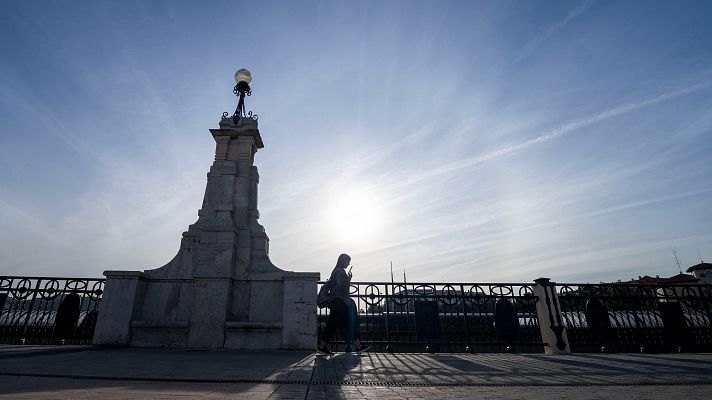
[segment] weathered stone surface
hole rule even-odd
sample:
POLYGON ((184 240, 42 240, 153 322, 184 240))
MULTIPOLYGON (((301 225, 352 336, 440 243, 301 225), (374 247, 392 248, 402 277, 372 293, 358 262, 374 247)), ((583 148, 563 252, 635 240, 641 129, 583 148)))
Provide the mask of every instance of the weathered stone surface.
POLYGON ((105 271, 104 274, 107 278, 102 299, 99 305, 99 311, 93 341, 94 345, 117 346, 125 346, 129 344, 131 339, 130 324, 140 311, 140 300, 145 292, 145 277, 140 271, 105 271))
POLYGON ((134 347, 165 348, 185 348, 187 343, 189 321, 158 322, 154 321, 140 321, 134 320, 131 324, 132 335, 131 344, 134 347))
POLYGON ((234 349, 253 349, 257 348, 264 349, 278 349, 282 348, 282 333, 283 325, 279 322, 254 322, 250 321, 244 322, 239 322, 226 322, 225 329, 225 348, 234 349))
POLYGON ((190 326, 188 338, 188 347, 193 348, 222 348, 224 343, 224 327, 226 319, 226 312, 229 301, 231 281, 228 279, 195 279, 193 286, 193 299, 192 308, 190 314, 190 326))
POLYGON ((143 314, 157 321, 174 321, 178 319, 179 304, 181 296, 181 283, 173 281, 154 281, 146 287, 141 314, 135 318, 140 319, 144 319, 143 314))
POLYGON ((282 321, 282 305, 284 298, 283 294, 284 284, 282 280, 275 281, 251 281, 251 289, 250 304, 249 321, 256 321, 265 322, 272 321, 282 321))
POLYGON ((264 146, 255 119, 243 117, 236 126, 231 119, 221 120, 219 129, 210 130, 216 142, 215 160, 209 171, 204 198, 197 220, 183 235, 177 255, 163 267, 144 271, 105 272, 107 283, 100 310, 95 339, 95 344, 146 347, 233 348, 248 349, 312 349, 316 342, 316 285, 319 273, 296 273, 285 271, 273 265, 269 258, 269 239, 263 226, 258 222, 257 197, 259 174, 254 162, 255 151, 264 146))
POLYGON ((282 349, 303 349, 316 347, 317 342, 317 313, 316 298, 313 294, 317 291, 318 274, 310 273, 292 273, 284 277, 283 327, 282 336, 282 349))

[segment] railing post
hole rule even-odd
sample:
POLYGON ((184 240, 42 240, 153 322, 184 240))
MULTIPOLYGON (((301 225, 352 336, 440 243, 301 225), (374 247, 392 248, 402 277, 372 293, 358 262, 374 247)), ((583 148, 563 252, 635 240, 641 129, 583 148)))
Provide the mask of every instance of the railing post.
POLYGON ((390 333, 389 323, 390 315, 390 309, 389 302, 390 298, 389 291, 389 285, 387 284, 383 286, 385 286, 385 298, 384 302, 385 308, 385 320, 384 318, 386 336, 387 346, 391 346, 390 333))
POLYGON ((464 285, 460 284, 460 299, 462 311, 463 322, 465 329, 465 335, 467 344, 466 349, 472 349, 472 341, 471 343, 467 317, 466 298, 464 289, 464 285))
POLYGON ((549 278, 539 278, 534 281, 533 294, 539 298, 536 304, 537 315, 541 332, 542 339, 544 343, 544 352, 548 355, 570 353, 566 331, 562 321, 561 310, 554 282, 551 282, 549 278))

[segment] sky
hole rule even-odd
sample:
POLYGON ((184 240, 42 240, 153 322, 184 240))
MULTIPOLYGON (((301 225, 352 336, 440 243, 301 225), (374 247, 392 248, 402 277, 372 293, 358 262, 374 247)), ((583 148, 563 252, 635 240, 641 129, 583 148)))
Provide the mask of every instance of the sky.
POLYGON ((712 257, 712 1, 273 1, 247 2, 129 1, 0 1, 0 275, 99 277, 104 270, 144 270, 162 266, 177 253, 182 232, 196 220, 215 146, 208 129, 217 127, 222 112, 235 110, 233 71, 248 67, 254 78, 245 108, 257 114, 265 147, 258 152, 260 221, 269 235, 271 260, 284 270, 330 272, 340 252, 351 254, 355 281, 390 281, 390 263, 398 280, 433 282, 526 282, 544 276, 559 282, 597 282, 678 273, 673 248, 683 269, 712 257))

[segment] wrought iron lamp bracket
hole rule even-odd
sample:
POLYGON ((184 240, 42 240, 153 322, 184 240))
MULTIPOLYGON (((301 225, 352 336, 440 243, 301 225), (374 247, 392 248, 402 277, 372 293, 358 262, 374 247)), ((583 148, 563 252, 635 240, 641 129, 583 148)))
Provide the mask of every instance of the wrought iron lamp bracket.
MULTIPOLYGON (((234 86, 233 93, 239 96, 239 99, 237 107, 232 117, 233 122, 236 126, 238 122, 239 122, 240 118, 248 117, 245 112, 244 101, 245 96, 251 96, 251 90, 247 82, 241 81, 234 86)), ((250 114, 251 117, 251 111, 250 114)))
POLYGON ((233 93, 239 98, 237 106, 231 117, 228 112, 223 112, 221 120, 231 118, 234 125, 238 124, 241 118, 250 118, 257 121, 257 115, 253 115, 253 113, 245 111, 245 96, 251 96, 252 92, 249 84, 251 83, 252 79, 250 72, 245 69, 239 69, 235 75, 236 84, 233 89, 233 93))

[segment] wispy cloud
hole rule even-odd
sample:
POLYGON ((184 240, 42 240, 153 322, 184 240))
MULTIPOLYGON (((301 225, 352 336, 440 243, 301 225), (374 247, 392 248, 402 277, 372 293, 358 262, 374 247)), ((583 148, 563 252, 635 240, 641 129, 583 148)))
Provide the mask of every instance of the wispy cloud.
POLYGON ((540 135, 517 144, 501 148, 494 151, 472 157, 451 162, 422 174, 404 183, 410 185, 440 175, 471 167, 491 160, 521 152, 533 146, 540 145, 594 124, 655 105, 675 98, 693 93, 710 87, 711 81, 705 81, 680 89, 671 91, 646 99, 618 106, 596 114, 566 124, 549 132, 540 135))
POLYGON ((17 115, 32 117, 24 123, 29 127, 33 125, 40 126, 43 132, 55 136, 79 155, 86 160, 96 164, 101 163, 88 143, 67 126, 64 120, 43 100, 28 86, 16 81, 11 81, 9 76, 5 76, 0 81, 0 100, 6 110, 12 110, 17 115))
POLYGON ((12 221, 12 225, 19 225, 28 231, 40 238, 42 243, 50 242, 58 245, 67 246, 72 243, 63 236, 61 231, 52 227, 37 217, 31 212, 1 199, 0 200, 0 215, 2 215, 4 222, 8 224, 12 221))
POLYGON ((513 63, 516 64, 533 53, 540 45, 550 37, 560 31, 582 14, 595 2, 592 0, 586 0, 574 9, 569 12, 565 17, 547 28, 523 46, 515 55, 513 63))

